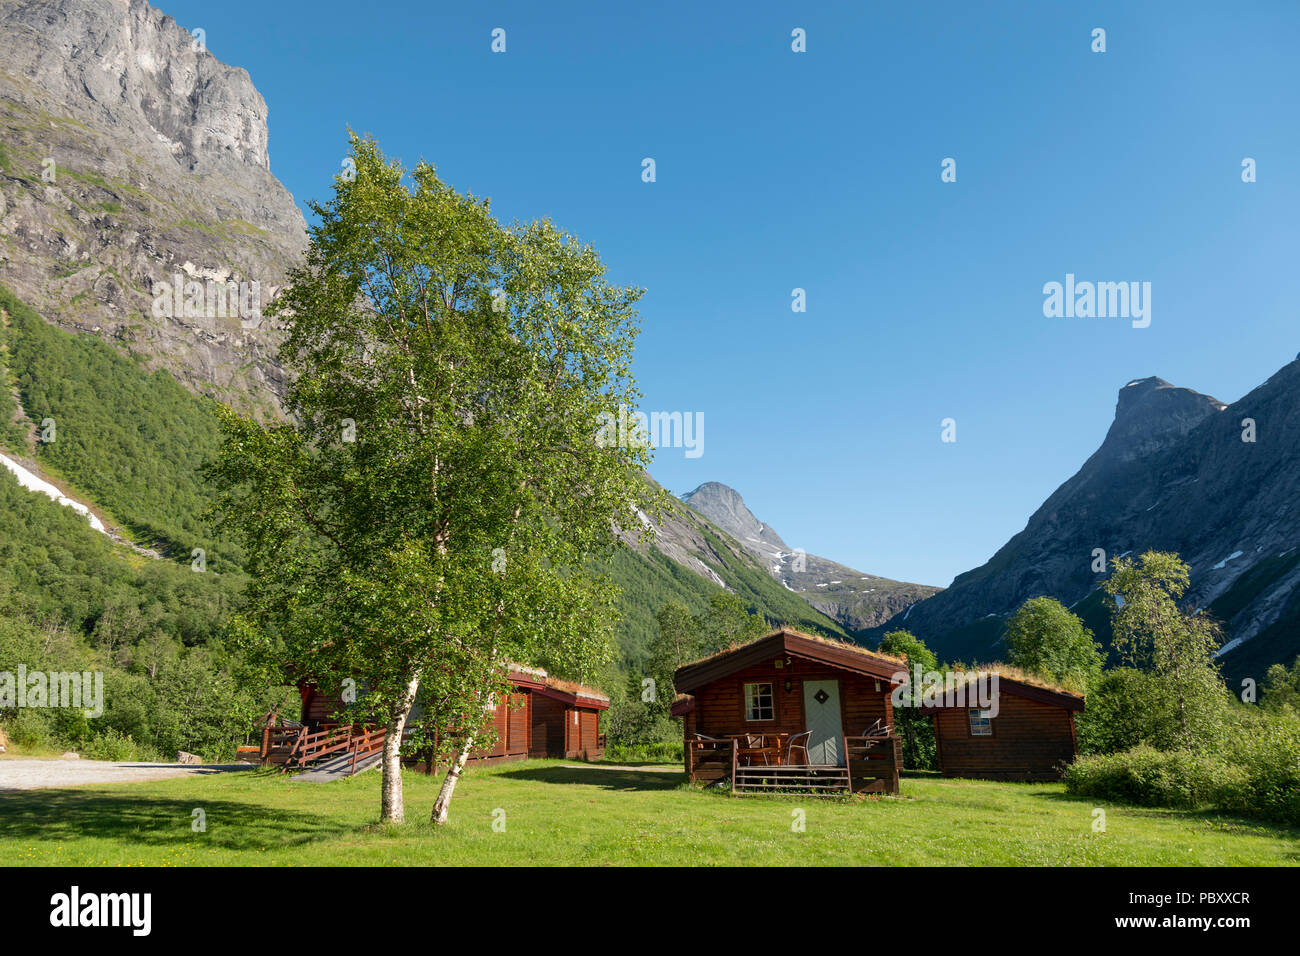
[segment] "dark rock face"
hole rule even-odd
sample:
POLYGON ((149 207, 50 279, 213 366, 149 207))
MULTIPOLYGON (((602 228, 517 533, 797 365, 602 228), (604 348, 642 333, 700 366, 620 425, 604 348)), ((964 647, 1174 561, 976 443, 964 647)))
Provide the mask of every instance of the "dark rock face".
POLYGON ((247 407, 271 408, 285 382, 274 362, 278 334, 268 323, 208 307, 195 313, 155 308, 156 291, 163 283, 258 283, 262 308, 282 289, 286 268, 300 260, 306 245, 305 223, 291 196, 269 172, 267 106, 244 70, 223 65, 174 20, 140 0, 12 0, 0 6, 0 136, 0 279, 49 319, 67 327, 111 337, 194 388, 247 407))
POLYGON ((1278 622, 1300 585, 1296 548, 1300 545, 1300 364, 1297 360, 1232 406, 1151 377, 1121 387, 1114 421, 1100 449, 1032 515, 1026 527, 982 566, 958 576, 947 590, 912 609, 905 626, 932 645, 941 657, 986 659, 999 654, 1000 627, 977 626, 987 618, 997 623, 1030 597, 1047 594, 1073 606, 1093 593, 1106 575, 1093 572, 1094 549, 1104 549, 1107 558, 1154 549, 1178 552, 1192 569, 1188 599, 1224 620, 1230 652, 1278 622), (1246 418, 1254 421, 1255 442, 1244 441, 1246 418))
POLYGON ((816 555, 801 553, 787 546, 778 533, 752 514, 737 491, 718 482, 707 482, 680 499, 728 534, 764 564, 770 574, 813 606, 851 631, 860 631, 879 625, 914 604, 936 593, 939 589, 866 574, 816 555))
POLYGON ((1189 389, 1175 387, 1156 376, 1127 383, 1119 392, 1115 418, 1098 453, 1105 460, 1116 464, 1125 463, 1153 454, 1178 442, 1206 418, 1224 408, 1223 403, 1189 389))

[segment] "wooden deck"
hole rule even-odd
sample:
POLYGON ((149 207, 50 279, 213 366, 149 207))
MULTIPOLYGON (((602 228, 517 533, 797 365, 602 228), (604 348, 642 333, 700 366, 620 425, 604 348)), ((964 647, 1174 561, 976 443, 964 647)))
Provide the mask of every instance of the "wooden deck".
POLYGON ((733 794, 768 792, 819 795, 840 795, 850 793, 898 793, 901 762, 899 739, 895 736, 877 737, 844 737, 845 766, 768 763, 756 762, 754 757, 762 752, 743 747, 738 739, 691 741, 687 748, 687 771, 692 782, 716 783, 729 778, 733 794))

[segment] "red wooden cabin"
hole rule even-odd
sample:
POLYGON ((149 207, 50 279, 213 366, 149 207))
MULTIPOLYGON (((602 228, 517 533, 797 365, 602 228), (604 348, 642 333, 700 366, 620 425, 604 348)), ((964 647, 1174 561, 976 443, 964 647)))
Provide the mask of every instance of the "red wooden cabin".
MULTIPOLYGON (((603 758, 605 737, 600 728, 600 714, 609 707, 609 699, 597 689, 551 677, 544 670, 511 664, 509 675, 511 693, 497 704, 493 717, 496 739, 492 747, 474 752, 470 759, 490 762, 541 757, 590 760, 603 758)), ((299 689, 302 698, 300 728, 292 731, 267 729, 262 749, 263 762, 278 763, 287 758, 293 734, 312 735, 327 744, 334 740, 324 735, 338 726, 335 714, 345 708, 341 696, 322 692, 314 683, 300 682, 299 689)), ((426 762, 413 757, 404 760, 409 766, 418 764, 429 770, 426 762)))
POLYGON ((902 751, 893 730, 892 690, 895 676, 906 671, 906 662, 856 646, 782 628, 754 641, 677 669, 673 680, 680 695, 671 712, 683 718, 686 771, 693 781, 710 782, 731 776, 734 790, 758 789, 845 790, 897 793, 902 751))
POLYGON ((1078 756, 1074 714, 1085 709, 1082 695, 998 673, 997 715, 974 706, 950 707, 929 707, 935 730, 939 771, 945 776, 1013 780, 1059 780, 1064 767, 1078 756))

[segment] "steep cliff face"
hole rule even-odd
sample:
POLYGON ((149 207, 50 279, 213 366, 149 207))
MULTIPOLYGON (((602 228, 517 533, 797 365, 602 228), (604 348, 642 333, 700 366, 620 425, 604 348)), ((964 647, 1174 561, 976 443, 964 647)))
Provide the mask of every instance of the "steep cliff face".
POLYGON ((788 547, 777 532, 752 514, 737 491, 719 482, 707 482, 681 498, 684 502, 723 530, 744 548, 761 560, 771 575, 814 607, 852 632, 872 628, 936 593, 939 589, 866 574, 816 555, 800 552, 788 547))
POLYGON ((222 64, 177 22, 140 0, 5 0, 0 3, 0 234, 0 279, 53 322, 115 339, 155 367, 165 367, 193 389, 267 411, 285 383, 273 360, 278 333, 259 312, 283 286, 285 271, 305 250, 305 223, 291 196, 269 172, 267 106, 245 71, 222 64))
POLYGON ((1098 463, 1120 465, 1151 455, 1176 444, 1205 419, 1226 407, 1221 401, 1186 388, 1176 387, 1156 376, 1129 382, 1119 392, 1115 418, 1096 456, 1098 463))
POLYGON ((1232 405, 1151 377, 1121 387, 1114 421, 1100 449, 1031 516, 1025 529, 1003 546, 986 565, 958 576, 947 590, 912 609, 905 625, 948 657, 987 659, 998 655, 1002 623, 1025 599, 1046 593, 1074 606, 1104 629, 1097 586, 1107 575, 1093 571, 1096 548, 1108 558, 1154 549, 1178 552, 1192 569, 1188 600, 1224 620, 1228 639, 1225 659, 1236 672, 1247 659, 1255 667, 1294 656, 1300 643, 1300 359, 1232 405))

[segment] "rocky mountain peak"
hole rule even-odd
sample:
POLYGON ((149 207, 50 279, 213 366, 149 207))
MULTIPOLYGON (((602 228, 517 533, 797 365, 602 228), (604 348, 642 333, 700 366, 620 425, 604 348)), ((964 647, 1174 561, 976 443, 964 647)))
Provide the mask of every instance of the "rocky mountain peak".
POLYGON ((726 531, 748 548, 770 556, 773 551, 789 551, 788 547, 777 533, 754 516, 745 504, 743 498, 735 489, 718 482, 706 482, 682 496, 681 500, 726 531))
POLYGON ((0 18, 0 274, 17 295, 54 324, 108 338, 156 368, 165 368, 189 387, 244 408, 274 414, 286 380, 275 360, 281 331, 259 314, 282 289, 288 269, 300 262, 306 247, 306 222, 291 196, 269 172, 267 106, 245 70, 223 64, 196 35, 142 0, 2 0, 0 18), (240 294, 235 312, 225 306, 231 286, 240 294))
POLYGON ((866 574, 825 558, 790 548, 776 531, 755 516, 735 489, 718 482, 706 482, 680 498, 684 503, 735 539, 739 545, 764 562, 770 574, 789 590, 799 594, 814 607, 852 631, 858 631, 878 625, 894 614, 935 593, 939 589, 866 574))
POLYGON ((1158 377, 1153 376, 1129 382, 1119 390, 1115 417, 1099 452, 1105 458, 1125 462, 1157 451, 1181 439, 1205 419, 1226 407, 1224 403, 1194 390, 1175 386, 1158 377))
POLYGON ((5 58, 5 70, 23 75, 53 97, 45 99, 45 109, 55 105, 95 123, 130 128, 190 170, 214 170, 232 164, 269 169, 267 107, 245 70, 226 65, 206 50, 206 45, 170 17, 141 0, 20 0, 6 6, 0 17, 10 52, 5 58))
MULTIPOLYGON (((1300 363, 1283 366, 1263 384, 1229 406, 1209 396, 1151 377, 1131 381, 1120 389, 1115 418, 1101 447, 1033 513, 1024 529, 1004 544, 986 564, 957 576, 950 588, 915 608, 905 624, 943 657, 998 656, 1005 619, 1028 598, 1049 594, 1071 607, 1103 638, 1110 623, 1099 587, 1105 573, 1090 562, 1100 548, 1108 557, 1143 554, 1148 549, 1176 552, 1190 567, 1191 583, 1184 600, 1223 621, 1228 642, 1221 652, 1237 675, 1260 674, 1271 662, 1293 660, 1300 643, 1300 455, 1300 363), (1254 430, 1247 435, 1242 424, 1249 419, 1254 430)), ((901 617, 884 627, 903 626, 901 617)))

